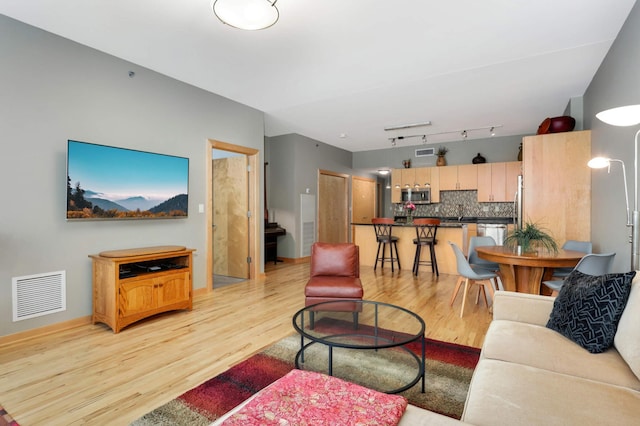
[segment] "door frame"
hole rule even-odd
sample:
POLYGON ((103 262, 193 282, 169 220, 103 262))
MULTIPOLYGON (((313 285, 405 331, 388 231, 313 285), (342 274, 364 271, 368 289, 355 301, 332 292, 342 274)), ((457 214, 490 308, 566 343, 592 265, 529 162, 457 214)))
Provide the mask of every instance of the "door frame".
POLYGON ((212 216, 213 210, 213 161, 212 149, 232 152, 247 155, 248 173, 248 208, 252 215, 248 218, 249 254, 251 261, 248 267, 250 280, 258 277, 258 267, 261 263, 260 239, 258 215, 259 199, 259 171, 257 167, 259 150, 207 138, 206 165, 206 186, 207 190, 206 207, 206 269, 207 273, 206 280, 206 286, 207 292, 213 292, 213 220, 212 216))

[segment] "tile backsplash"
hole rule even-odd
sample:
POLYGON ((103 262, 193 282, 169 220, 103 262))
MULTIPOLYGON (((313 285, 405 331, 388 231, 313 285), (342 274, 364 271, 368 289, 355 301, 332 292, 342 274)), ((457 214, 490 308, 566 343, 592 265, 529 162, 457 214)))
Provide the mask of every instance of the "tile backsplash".
MULTIPOLYGON (((429 204, 425 205, 417 205, 413 216, 456 217, 462 216, 467 217, 514 217, 514 203, 494 202, 487 202, 479 203, 477 200, 477 190, 470 190, 468 191, 440 191, 440 203, 429 204)), ((394 204, 394 215, 406 215, 406 211, 403 204, 394 204)))

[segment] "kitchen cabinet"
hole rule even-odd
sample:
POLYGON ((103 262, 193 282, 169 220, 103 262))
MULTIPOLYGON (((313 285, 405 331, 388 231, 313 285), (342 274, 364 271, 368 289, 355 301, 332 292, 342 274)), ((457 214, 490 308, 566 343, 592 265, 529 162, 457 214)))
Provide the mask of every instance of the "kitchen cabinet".
POLYGON ((401 170, 401 187, 404 188, 413 188, 415 183, 416 183, 415 176, 415 170, 417 169, 409 168, 404 168, 402 169, 401 170))
POLYGON ((440 190, 478 190, 478 185, 477 166, 473 164, 470 165, 444 166, 439 168, 440 178, 440 190))
POLYGON ((128 325, 158 313, 182 309, 192 310, 192 253, 195 249, 187 249, 181 246, 160 246, 152 247, 109 251, 89 256, 93 262, 93 323, 101 322, 107 324, 116 333, 128 325))
POLYGON ((431 203, 440 203, 440 174, 439 172, 441 167, 430 167, 430 180, 429 180, 431 187, 431 203))
POLYGON ((499 162, 497 163, 486 163, 477 165, 478 187, 478 202, 510 202, 514 201, 515 192, 517 188, 517 177, 520 172, 521 166, 521 162, 499 162))
POLYGON ((575 131, 569 132, 523 137, 523 221, 535 223, 546 228, 560 246, 567 240, 589 241, 591 237, 591 169, 586 165, 591 157, 591 131, 575 131))
POLYGON ((391 203, 401 203, 401 192, 402 184, 401 186, 402 178, 402 169, 391 169, 391 203))

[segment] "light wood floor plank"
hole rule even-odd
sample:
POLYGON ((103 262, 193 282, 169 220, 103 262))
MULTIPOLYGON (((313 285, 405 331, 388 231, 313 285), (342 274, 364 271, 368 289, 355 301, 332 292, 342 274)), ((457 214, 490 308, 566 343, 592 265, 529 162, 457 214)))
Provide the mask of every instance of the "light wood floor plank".
MULTIPOLYGON (((194 300, 194 311, 164 314, 133 325, 114 335, 105 325, 86 325, 0 346, 0 401, 21 425, 124 425, 214 376, 281 338, 294 333, 290 318, 304 305, 303 289, 309 274, 309 264, 281 264, 266 266, 266 279, 252 280, 215 289, 212 293, 194 300)), ((416 279, 408 268, 392 274, 388 266, 384 270, 362 267, 361 273, 366 299, 386 302, 402 306, 420 315, 427 323, 427 337, 470 346, 481 347, 491 317, 482 299, 479 305, 474 305, 475 293, 470 295, 464 318, 459 318, 461 294, 451 308, 448 303, 457 277, 443 274, 438 278, 423 270, 416 279)))

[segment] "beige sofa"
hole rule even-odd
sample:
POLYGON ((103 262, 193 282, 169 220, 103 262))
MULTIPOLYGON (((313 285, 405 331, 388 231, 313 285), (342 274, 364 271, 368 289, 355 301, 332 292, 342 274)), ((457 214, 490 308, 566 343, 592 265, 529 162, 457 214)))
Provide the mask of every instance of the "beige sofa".
POLYGON ((640 280, 637 274, 632 285, 631 293, 615 334, 614 347, 601 354, 593 354, 546 326, 553 307, 554 298, 509 292, 497 292, 495 296, 493 318, 482 349, 481 357, 472 377, 462 420, 475 425, 640 425, 640 298, 640 280))

